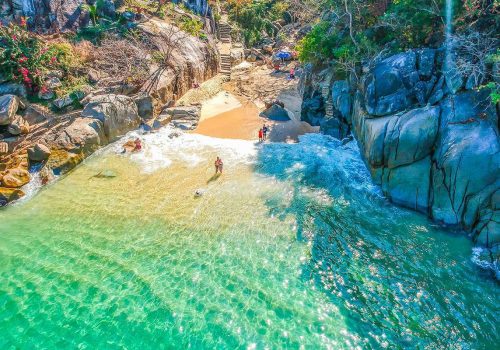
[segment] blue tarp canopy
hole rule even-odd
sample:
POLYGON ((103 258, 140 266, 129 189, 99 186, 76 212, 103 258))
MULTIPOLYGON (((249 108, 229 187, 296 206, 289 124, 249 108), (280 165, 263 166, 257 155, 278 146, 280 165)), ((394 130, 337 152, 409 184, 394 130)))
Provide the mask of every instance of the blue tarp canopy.
POLYGON ((287 60, 285 59, 291 59, 292 57, 292 53, 285 51, 279 51, 276 55, 277 58, 283 59, 287 60))

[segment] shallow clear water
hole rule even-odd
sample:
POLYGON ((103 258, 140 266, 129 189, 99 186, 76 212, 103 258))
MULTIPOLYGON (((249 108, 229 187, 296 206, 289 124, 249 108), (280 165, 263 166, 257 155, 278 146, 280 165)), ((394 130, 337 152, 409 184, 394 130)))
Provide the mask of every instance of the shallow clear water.
POLYGON ((247 141, 219 140, 197 135, 187 135, 171 140, 166 129, 158 134, 145 136, 145 152, 131 156, 118 155, 116 144, 97 153, 69 175, 46 188, 31 199, 0 211, 0 349, 67 348, 145 349, 150 348, 287 349, 413 348, 490 349, 500 342, 498 328, 498 285, 471 263, 471 243, 466 237, 441 231, 420 215, 396 208, 383 199, 371 182, 354 145, 343 147, 329 137, 307 134, 298 145, 268 144, 259 147, 247 141), (225 174, 213 179, 212 161, 217 154, 225 160, 225 174), (195 199, 195 190, 201 189, 204 195, 195 199), (112 177, 94 177, 101 172, 112 177))

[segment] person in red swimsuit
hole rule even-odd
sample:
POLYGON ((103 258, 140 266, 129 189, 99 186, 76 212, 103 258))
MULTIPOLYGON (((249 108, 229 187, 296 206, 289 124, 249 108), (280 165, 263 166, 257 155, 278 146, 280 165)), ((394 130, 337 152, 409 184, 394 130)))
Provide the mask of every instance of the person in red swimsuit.
POLYGON ((215 172, 216 174, 220 172, 222 175, 223 169, 223 162, 218 156, 215 162, 215 172))
POLYGON ((140 139, 138 138, 134 141, 135 147, 134 145, 134 150, 132 151, 137 152, 141 151, 142 147, 142 144, 140 139))
POLYGON ((263 129, 259 129, 258 135, 259 137, 259 142, 262 142, 263 140, 263 129))

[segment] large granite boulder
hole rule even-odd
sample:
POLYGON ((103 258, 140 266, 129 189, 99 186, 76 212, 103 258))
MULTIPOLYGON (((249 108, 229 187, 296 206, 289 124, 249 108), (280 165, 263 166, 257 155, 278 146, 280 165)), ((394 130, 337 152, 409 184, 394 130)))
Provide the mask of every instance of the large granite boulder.
POLYGON ((89 155, 102 146, 107 144, 108 140, 105 134, 103 123, 99 120, 88 118, 77 118, 68 126, 62 132, 55 134, 53 139, 47 139, 45 143, 54 145, 56 148, 65 150, 71 153, 89 155))
POLYGON ((0 96, 0 126, 9 125, 14 119, 17 111, 19 107, 19 100, 16 95, 9 94, 7 95, 0 96))
POLYGON ((413 50, 408 52, 399 54, 390 57, 377 64, 371 73, 364 79, 364 88, 366 109, 369 114, 376 116, 382 116, 392 114, 406 109, 411 106, 412 102, 411 97, 411 91, 419 79, 416 66, 417 60, 416 54, 413 50))
POLYGON ((129 131, 138 127, 141 123, 141 119, 138 114, 137 106, 132 98, 126 96, 109 94, 110 95, 102 95, 91 98, 89 103, 87 104, 82 112, 82 117, 94 118, 100 121, 104 127, 104 132, 109 141, 112 142, 129 131))
POLYGON ((8 129, 7 129, 10 134, 15 136, 29 133, 30 129, 30 127, 28 123, 24 118, 20 116, 16 116, 12 121, 8 127, 8 129))
POLYGON ((290 120, 290 118, 287 111, 282 107, 277 104, 273 104, 271 107, 260 113, 260 116, 274 121, 286 121, 290 120))
POLYGON ((19 188, 23 186, 29 182, 30 178, 28 171, 22 168, 14 168, 6 170, 2 175, 1 182, 1 186, 8 188, 19 188))
POLYGON ((418 161, 430 155, 437 137, 439 126, 440 107, 428 107, 412 110, 400 116, 391 119, 386 131, 384 141, 384 163, 388 168, 392 168, 413 163, 418 161))
POLYGON ((197 127, 199 120, 201 116, 201 108, 197 106, 180 106, 176 107, 165 108, 157 119, 158 122, 162 125, 169 124, 173 126, 182 130, 193 130, 197 127))
POLYGON ((435 161, 433 167, 432 215, 434 219, 452 225, 457 225, 461 224, 470 229, 477 217, 482 201, 472 200, 474 196, 481 194, 481 197, 486 198, 499 188, 492 185, 500 178, 500 147, 497 130, 487 121, 478 121, 473 122, 448 125, 443 131, 439 138, 436 151, 434 157, 435 161), (467 210, 468 216, 463 215, 467 210), (480 193, 486 189, 487 193, 480 193))
POLYGON ((175 63, 175 67, 170 67, 163 69, 154 65, 151 68, 152 77, 143 87, 149 87, 150 94, 161 103, 166 103, 171 100, 176 101, 189 90, 190 90, 195 82, 200 83, 214 76, 218 73, 219 61, 219 55, 215 43, 211 40, 205 41, 193 36, 187 34, 171 24, 161 20, 155 19, 151 19, 146 22, 142 23, 138 26, 138 30, 146 33, 155 43, 160 49, 166 52, 171 52, 171 61, 175 63), (175 48, 173 51, 169 46, 175 43, 175 48))
POLYGON ((422 211, 426 211, 429 205, 430 178, 431 160, 430 155, 425 158, 410 164, 401 166, 394 168, 385 168, 382 178, 382 188, 384 192, 394 203, 416 210, 422 211))
POLYGON ((44 161, 48 159, 51 153, 50 149, 45 145, 40 143, 38 143, 31 147, 27 150, 30 161, 39 162, 44 161))

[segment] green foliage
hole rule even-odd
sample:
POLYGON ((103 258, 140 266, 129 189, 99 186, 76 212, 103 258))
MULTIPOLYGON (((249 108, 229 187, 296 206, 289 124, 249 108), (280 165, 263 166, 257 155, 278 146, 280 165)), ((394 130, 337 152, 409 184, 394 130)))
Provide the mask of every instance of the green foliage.
POLYGON ((94 26, 98 25, 99 14, 103 11, 101 10, 105 7, 104 0, 98 0, 93 4, 83 4, 81 5, 81 9, 88 12, 94 26))
POLYGON ((443 0, 394 0, 390 2, 378 0, 357 1, 353 0, 323 0, 321 7, 327 10, 325 16, 325 20, 318 22, 312 29, 297 45, 300 61, 318 63, 332 60, 337 63, 341 63, 339 69, 352 69, 365 59, 369 59, 384 49, 389 53, 400 51, 429 44, 434 33, 439 33, 443 25, 441 20, 443 0), (334 13, 334 16, 326 16, 326 15, 334 13))
POLYGON ((253 45, 261 40, 264 33, 271 36, 277 34, 276 28, 272 22, 283 18, 284 13, 287 8, 287 3, 284 1, 272 0, 249 0, 251 1, 233 2, 229 4, 229 15, 231 20, 239 25, 242 31, 242 34, 246 44, 250 46, 253 45))
POLYGON ((73 63, 69 49, 65 45, 59 44, 49 44, 40 39, 35 35, 27 31, 26 28, 11 24, 12 25, 0 27, 0 71, 4 74, 7 79, 24 84, 31 93, 40 89, 44 89, 44 84, 47 73, 52 70, 61 70, 68 71, 73 63))
POLYGON ((183 19, 180 25, 180 28, 187 33, 193 36, 200 36, 202 33, 203 27, 203 23, 200 21, 196 19, 190 18, 183 18, 183 19))

